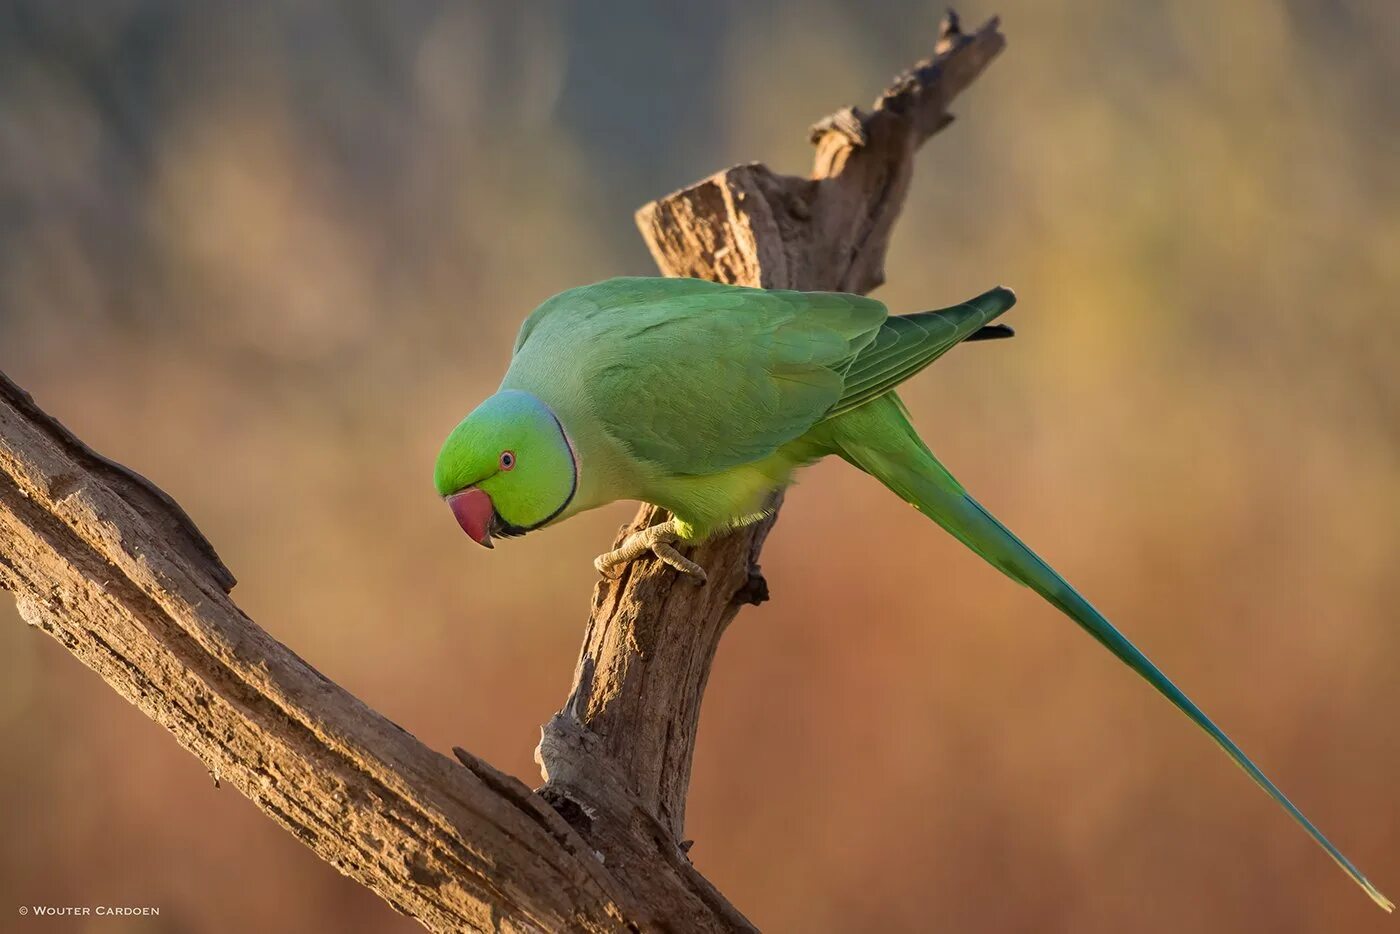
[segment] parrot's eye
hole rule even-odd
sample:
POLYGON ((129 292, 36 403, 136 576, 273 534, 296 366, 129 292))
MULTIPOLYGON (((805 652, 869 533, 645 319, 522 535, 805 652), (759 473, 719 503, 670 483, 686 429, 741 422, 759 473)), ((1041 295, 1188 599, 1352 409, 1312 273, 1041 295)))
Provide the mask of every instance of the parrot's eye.
POLYGON ((514 453, 508 450, 501 452, 499 460, 500 469, 504 471, 509 471, 514 468, 516 461, 514 453))

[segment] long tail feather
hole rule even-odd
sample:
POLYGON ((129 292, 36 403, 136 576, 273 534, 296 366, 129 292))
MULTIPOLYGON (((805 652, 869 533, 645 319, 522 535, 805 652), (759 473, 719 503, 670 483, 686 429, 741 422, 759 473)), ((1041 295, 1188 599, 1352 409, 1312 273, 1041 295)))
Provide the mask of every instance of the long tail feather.
POLYGON ((889 396, 842 416, 836 434, 844 458, 875 477, 1009 577, 1034 590, 1078 624, 1206 732, 1249 777, 1274 799, 1378 905, 1390 912, 1395 906, 1303 815, 1224 732, 1072 586, 969 495, 927 449, 907 421, 897 397, 889 396))

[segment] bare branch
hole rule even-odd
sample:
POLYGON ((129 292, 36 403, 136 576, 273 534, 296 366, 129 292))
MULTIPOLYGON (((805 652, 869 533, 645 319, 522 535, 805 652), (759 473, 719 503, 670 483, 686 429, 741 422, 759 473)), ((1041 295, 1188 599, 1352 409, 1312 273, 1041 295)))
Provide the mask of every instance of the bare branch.
POLYGON ((0 374, 0 586, 13 591, 24 619, 47 632, 206 763, 215 780, 232 785, 326 860, 432 930, 642 930, 685 911, 695 930, 733 930, 733 919, 711 911, 691 887, 708 888, 654 860, 641 901, 547 803, 515 779, 471 758, 467 769, 438 754, 331 682, 254 624, 234 605, 224 589, 232 578, 178 506, 149 484, 95 455, 0 374))
MULTIPOLYGON (((777 175, 758 163, 735 166, 638 210, 637 222, 663 274, 777 288, 866 292, 880 283, 889 235, 905 199, 917 147, 950 120, 947 107, 1006 44, 994 18, 971 36, 962 34, 952 14, 940 30, 936 55, 897 79, 867 115, 849 108, 819 122, 812 130, 817 156, 811 179, 777 175)), ((569 705, 580 717, 554 717, 537 752, 549 790, 584 807, 597 807, 609 794, 593 784, 598 761, 609 761, 638 800, 679 841, 683 839, 685 805, 702 696, 720 638, 742 604, 766 600, 768 590, 758 569, 759 553, 774 518, 699 546, 692 557, 708 570, 709 584, 698 588, 653 559, 636 561, 619 581, 598 583, 569 705)), ((618 538, 665 520, 664 511, 646 506, 618 538)))

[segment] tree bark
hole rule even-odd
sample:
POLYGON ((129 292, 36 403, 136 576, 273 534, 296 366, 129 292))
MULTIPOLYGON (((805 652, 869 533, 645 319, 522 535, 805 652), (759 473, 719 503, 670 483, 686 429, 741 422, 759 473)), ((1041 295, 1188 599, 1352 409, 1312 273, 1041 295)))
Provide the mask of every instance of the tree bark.
MULTIPOLYGON (((695 550, 711 581, 699 588, 649 559, 632 565, 621 580, 598 585, 570 699, 544 728, 537 753, 547 784, 537 793, 459 748, 460 765, 429 748, 330 681, 248 619, 228 597, 235 580, 185 513, 149 481, 91 451, 0 373, 0 586, 14 592, 23 619, 47 632, 207 764, 215 780, 229 782, 329 863, 434 931, 747 931, 753 926, 690 865, 681 837, 700 702, 719 638, 741 605, 767 598, 757 561, 772 518, 695 550)), ((908 186, 917 146, 948 123, 947 106, 1005 45, 995 20, 964 36, 951 13, 941 29, 935 56, 898 79, 868 113, 845 109, 812 128, 818 155, 811 179, 780 176, 757 164, 735 167, 641 209, 637 219, 662 272, 770 287, 867 291, 882 282, 885 247, 908 186)), ((660 511, 645 507, 627 532, 660 521, 660 511)))
MULTIPOLYGON (((995 18, 971 35, 963 34, 952 12, 940 28, 934 57, 896 79, 867 114, 850 107, 819 121, 810 131, 817 153, 811 178, 776 175, 760 163, 735 166, 638 210, 636 220, 662 273, 770 288, 867 292, 884 282, 884 260, 891 232, 907 192, 918 146, 952 121, 946 107, 1005 46, 995 18)), ((618 580, 598 583, 569 702, 547 725, 536 753, 551 800, 577 802, 571 813, 595 811, 608 797, 593 781, 599 759, 609 761, 626 791, 677 841, 682 843, 686 800, 702 696, 721 636, 742 605, 763 602, 769 594, 757 562, 781 502, 774 500, 769 518, 698 547, 690 557, 708 570, 709 584, 699 588, 654 558, 638 561, 618 580)), ((665 510, 644 506, 617 539, 666 520, 665 510)), ((573 822, 588 837, 589 823, 573 822)))

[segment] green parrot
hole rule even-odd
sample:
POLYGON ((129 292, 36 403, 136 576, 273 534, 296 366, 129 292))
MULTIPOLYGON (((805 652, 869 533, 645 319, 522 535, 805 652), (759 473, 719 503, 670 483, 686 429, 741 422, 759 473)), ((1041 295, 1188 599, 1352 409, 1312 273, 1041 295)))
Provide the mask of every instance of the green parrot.
POLYGON ((967 493, 921 441, 894 389, 961 341, 1008 336, 1011 329, 990 323, 1014 304, 1013 292, 999 287, 953 308, 893 317, 879 301, 850 294, 754 289, 685 278, 618 278, 564 292, 543 303, 522 325, 502 387, 450 431, 436 462, 434 483, 468 536, 488 548, 497 536, 521 535, 616 500, 640 500, 665 508, 672 519, 637 533, 594 562, 601 573, 616 577, 629 562, 649 552, 703 586, 706 572, 677 549, 762 518, 774 492, 790 484, 795 470, 834 454, 878 480, 1011 579, 1029 587, 1075 622, 1176 706, 1302 826, 1373 900, 1388 911, 1394 907, 1207 716, 1078 592, 967 493))

